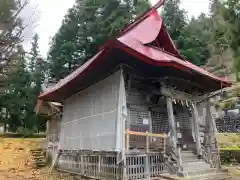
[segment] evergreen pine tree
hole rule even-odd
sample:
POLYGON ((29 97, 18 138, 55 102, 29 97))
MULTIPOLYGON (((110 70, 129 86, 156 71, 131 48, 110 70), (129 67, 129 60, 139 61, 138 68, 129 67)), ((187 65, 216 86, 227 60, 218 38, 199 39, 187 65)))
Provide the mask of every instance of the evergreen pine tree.
POLYGON ((74 6, 68 12, 63 21, 62 25, 52 41, 48 57, 50 72, 50 76, 56 80, 63 78, 79 66, 86 62, 90 58, 97 53, 100 46, 103 45, 106 40, 117 35, 118 32, 127 24, 139 15, 145 12, 149 7, 147 0, 140 0, 134 3, 134 0, 103 0, 99 1, 93 0, 78 0, 74 6))

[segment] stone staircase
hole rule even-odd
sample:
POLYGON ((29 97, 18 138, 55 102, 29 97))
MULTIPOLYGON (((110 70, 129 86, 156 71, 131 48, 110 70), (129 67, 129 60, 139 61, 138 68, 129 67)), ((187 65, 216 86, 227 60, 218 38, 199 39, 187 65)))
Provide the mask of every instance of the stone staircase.
POLYGON ((163 174, 161 177, 165 179, 178 180, 182 179, 195 180, 225 180, 229 179, 230 180, 231 178, 227 172, 222 171, 215 168, 211 168, 210 165, 211 164, 206 163, 203 159, 199 159, 197 155, 191 151, 182 151, 183 171, 184 172, 179 172, 175 175, 169 174, 163 174))
POLYGON ((182 177, 186 177, 198 175, 202 175, 207 173, 214 172, 217 170, 212 168, 211 169, 210 164, 207 164, 203 159, 199 159, 192 151, 182 151, 182 156, 183 168, 183 172, 178 173, 178 175, 182 177))
POLYGON ((32 155, 35 161, 36 168, 41 168, 46 166, 46 150, 44 149, 38 148, 40 149, 35 149, 31 150, 32 155))

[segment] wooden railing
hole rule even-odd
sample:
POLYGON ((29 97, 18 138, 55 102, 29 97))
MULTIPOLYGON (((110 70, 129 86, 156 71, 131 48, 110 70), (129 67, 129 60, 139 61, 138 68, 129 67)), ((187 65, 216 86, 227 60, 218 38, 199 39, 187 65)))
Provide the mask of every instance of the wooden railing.
POLYGON ((167 134, 157 134, 146 132, 140 132, 130 131, 128 128, 125 132, 126 141, 125 148, 125 168, 124 172, 126 179, 132 179, 130 180, 141 179, 147 179, 157 177, 161 174, 167 171, 165 159, 166 149, 166 144, 167 134))
POLYGON ((142 150, 146 152, 153 151, 160 151, 165 153, 166 149, 166 143, 167 135, 165 134, 158 134, 147 132, 140 132, 130 131, 128 128, 125 132, 125 136, 126 140, 125 149, 126 151, 134 149, 142 150))
POLYGON ((209 163, 212 168, 221 168, 220 152, 219 149, 218 145, 217 140, 215 137, 210 144, 203 145, 202 143, 201 147, 202 153, 202 158, 208 163, 209 163))
POLYGON ((203 160, 208 163, 209 163, 208 154, 206 150, 206 146, 203 145, 205 144, 201 144, 201 151, 203 152, 201 152, 203 160))
POLYGON ((221 162, 220 155, 220 151, 218 143, 216 137, 215 137, 212 144, 211 155, 212 155, 211 160, 212 158, 212 167, 217 168, 221 168, 221 162))

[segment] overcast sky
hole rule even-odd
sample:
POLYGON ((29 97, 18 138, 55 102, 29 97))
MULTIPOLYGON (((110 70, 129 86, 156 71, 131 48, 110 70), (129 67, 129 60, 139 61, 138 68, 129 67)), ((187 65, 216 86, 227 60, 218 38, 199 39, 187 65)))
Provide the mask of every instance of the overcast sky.
MULTIPOLYGON (((26 38, 25 47, 28 49, 30 46, 29 40, 30 40, 34 33, 38 33, 40 37, 40 41, 39 42, 41 54, 46 57, 49 46, 49 42, 51 37, 56 33, 60 26, 63 18, 69 8, 73 6, 75 0, 30 0, 30 3, 25 11, 24 16, 27 17, 34 15, 32 18, 28 18, 28 22, 29 21, 33 22, 33 25, 29 27, 26 32, 26 38)), ((198 16, 202 12, 207 13, 209 6, 209 0, 182 0, 181 7, 185 9, 188 13, 189 17, 194 16, 198 16)), ((150 0, 153 5, 157 0, 150 0)))

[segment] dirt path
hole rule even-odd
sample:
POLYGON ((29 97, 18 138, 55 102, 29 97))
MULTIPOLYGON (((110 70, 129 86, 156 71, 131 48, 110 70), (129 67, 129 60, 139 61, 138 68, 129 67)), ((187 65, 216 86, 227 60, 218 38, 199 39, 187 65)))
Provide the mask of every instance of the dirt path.
POLYGON ((40 143, 41 139, 23 139, 13 138, 15 139, 7 138, 0 138, 0 180, 72 180, 74 179, 66 175, 62 175, 54 171, 52 175, 48 175, 48 170, 49 169, 45 168, 39 170, 35 168, 34 161, 31 155, 31 154, 30 150, 38 147, 39 143, 40 143))

